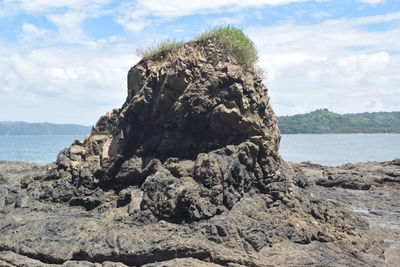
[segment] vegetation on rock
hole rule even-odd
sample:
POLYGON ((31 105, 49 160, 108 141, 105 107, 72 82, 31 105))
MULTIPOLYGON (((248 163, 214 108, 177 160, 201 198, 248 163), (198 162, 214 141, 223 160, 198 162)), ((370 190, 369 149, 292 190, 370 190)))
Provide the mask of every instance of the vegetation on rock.
POLYGON ((181 41, 174 40, 170 39, 166 39, 159 42, 158 43, 156 42, 152 45, 146 48, 141 48, 137 49, 137 53, 140 57, 145 58, 149 58, 163 51, 170 50, 179 46, 183 44, 183 42, 181 41))
POLYGON ((370 113, 348 114, 343 114, 343 115, 331 112, 326 109, 320 109, 309 113, 290 116, 279 116, 279 127, 282 134, 288 134, 311 133, 317 134, 332 133, 400 133, 400 112, 380 112, 370 113))
POLYGON ((248 67, 254 66, 258 58, 257 51, 253 42, 242 30, 231 26, 219 26, 221 27, 216 27, 203 33, 196 38, 198 40, 202 40, 207 38, 214 37, 218 39, 225 44, 227 48, 235 54, 240 63, 248 67))
MULTIPOLYGON (((257 51, 253 42, 249 38, 242 30, 228 25, 229 26, 219 26, 212 29, 206 31, 195 38, 196 41, 203 40, 210 38, 215 38, 225 44, 226 48, 232 52, 237 58, 240 63, 247 67, 254 67, 258 57, 257 51)), ((172 49, 181 46, 184 42, 170 39, 166 39, 152 45, 146 48, 141 48, 137 50, 138 55, 146 59, 156 55, 163 51, 171 50, 172 49)))

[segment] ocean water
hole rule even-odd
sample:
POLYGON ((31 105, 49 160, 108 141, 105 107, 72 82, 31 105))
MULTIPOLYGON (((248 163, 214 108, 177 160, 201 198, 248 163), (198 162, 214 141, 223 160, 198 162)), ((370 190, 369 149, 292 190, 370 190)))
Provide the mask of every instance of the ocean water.
POLYGON ((296 162, 309 161, 323 165, 332 166, 341 165, 347 163, 352 163, 372 161, 388 161, 396 158, 400 158, 400 134, 311 134, 300 134, 296 135, 282 135, 280 147, 280 153, 285 160, 296 162))
POLYGON ((84 135, 22 135, 8 136, 0 135, 0 160, 13 161, 21 161, 34 162, 43 165, 55 161, 59 151, 71 145, 74 140, 84 140, 84 135))
MULTIPOLYGON (((328 134, 324 135, 310 134, 301 134, 297 135, 283 135, 281 141, 280 152, 284 159, 289 161, 296 162, 309 161, 325 165, 334 166, 344 164, 349 162, 384 161, 400 157, 400 134, 328 134)), ((83 140, 85 136, 75 135, 50 135, 40 136, 36 135, 34 136, 0 136, 0 160, 15 161, 23 161, 34 162, 42 165, 55 161, 57 155, 61 149, 68 147, 76 139, 83 140)))

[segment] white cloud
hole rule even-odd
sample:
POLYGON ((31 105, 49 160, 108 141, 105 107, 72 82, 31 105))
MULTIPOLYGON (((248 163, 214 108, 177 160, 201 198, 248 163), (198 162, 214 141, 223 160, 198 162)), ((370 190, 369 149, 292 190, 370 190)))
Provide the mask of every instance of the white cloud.
POLYGON ((373 5, 376 4, 380 4, 385 2, 385 0, 357 0, 360 2, 369 4, 373 5))
POLYGON ((66 12, 73 10, 78 11, 85 12, 93 14, 98 12, 104 7, 108 4, 112 2, 113 0, 48 0, 2 0, 0 7, 0 17, 20 14, 43 15, 66 12))
POLYGON ((190 1, 184 0, 171 0, 167 1, 151 0, 138 0, 129 4, 120 5, 119 14, 115 21, 122 25, 127 29, 133 31, 140 31, 146 26, 150 24, 153 20, 157 20, 161 19, 168 20, 178 17, 200 14, 218 13, 219 12, 239 11, 245 8, 253 8, 265 6, 273 6, 291 4, 289 3, 316 1, 318 2, 330 0, 249 0, 245 1, 241 0, 218 0, 210 1, 194 0, 190 1))
POLYGON ((217 18, 212 19, 207 23, 210 25, 216 26, 221 25, 225 25, 230 24, 228 25, 238 24, 242 23, 245 19, 247 17, 243 14, 236 14, 238 15, 230 16, 225 16, 217 18))
POLYGON ((112 1, 113 0, 84 0, 86 1, 78 0, 21 0, 17 1, 14 1, 18 3, 20 8, 24 11, 30 13, 46 13, 60 8, 77 9, 97 8, 102 6, 112 1))
POLYGON ((24 41, 30 41, 33 39, 40 38, 44 36, 48 31, 44 29, 39 28, 32 24, 28 23, 24 23, 22 26, 23 37, 22 35, 23 42, 24 41))
POLYGON ((138 59, 133 54, 135 50, 134 46, 126 47, 116 47, 110 48, 103 47, 91 48, 49 48, 37 49, 26 53, 15 51, 8 57, 0 57, 0 88, 4 91, 0 95, 0 105, 7 110, 7 114, 0 114, 0 120, 7 120, 11 113, 15 119, 36 121, 37 119, 58 122, 64 122, 90 124, 94 123, 100 115, 113 108, 119 107, 126 96, 126 74, 130 67, 136 63, 138 59), (57 113, 63 115, 56 117, 57 113))
POLYGON ((58 35, 59 41, 68 43, 69 42, 83 42, 88 39, 84 34, 81 28, 81 24, 86 17, 86 15, 80 12, 74 11, 67 12, 60 14, 51 14, 47 16, 47 19, 58 27, 58 35))
POLYGON ((113 11, 105 7, 114 0, 87 0, 83 1, 79 0, 4 0, 0 7, 0 16, 7 16, 9 17, 28 14, 38 16, 44 16, 48 21, 56 26, 56 29, 42 29, 30 23, 24 23, 22 27, 21 41, 31 41, 36 38, 47 37, 47 42, 53 44, 58 42, 71 43, 80 43, 89 45, 93 45, 93 41, 84 34, 81 25, 85 20, 107 14, 111 14, 113 11))
POLYGON ((378 23, 382 23, 391 21, 398 20, 400 19, 400 12, 394 12, 396 13, 392 13, 381 15, 370 16, 357 18, 347 19, 338 19, 327 21, 326 23, 334 25, 346 23, 348 23, 352 25, 362 25, 378 23))
POLYGON ((345 19, 331 20, 315 25, 302 26, 290 23, 268 27, 253 28, 249 30, 250 37, 255 41, 260 53, 260 65, 266 70, 269 84, 272 103, 278 114, 292 114, 306 112, 314 109, 326 107, 338 112, 357 112, 385 110, 400 110, 400 77, 397 70, 400 69, 400 28, 396 27, 383 31, 368 31, 362 26, 383 21, 394 21, 399 19, 398 12, 382 16, 367 17, 356 19, 345 19))
POLYGON ((298 2, 306 2, 311 0, 249 0, 245 1, 239 0, 225 0, 205 1, 195 0, 191 1, 183 0, 172 0, 163 3, 157 0, 137 0, 135 6, 136 8, 154 16, 170 18, 173 17, 184 16, 193 14, 213 12, 220 11, 224 8, 232 9, 256 7, 267 5, 275 6, 278 5, 283 5, 298 2))

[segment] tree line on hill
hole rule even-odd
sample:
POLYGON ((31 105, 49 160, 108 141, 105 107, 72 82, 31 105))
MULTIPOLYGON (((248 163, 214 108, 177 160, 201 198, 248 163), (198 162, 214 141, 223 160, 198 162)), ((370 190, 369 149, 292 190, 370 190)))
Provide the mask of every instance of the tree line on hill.
MULTIPOLYGON (((281 116, 278 118, 279 122, 279 127, 282 134, 314 134, 337 133, 400 133, 400 112, 378 112, 368 113, 346 114, 338 114, 325 109, 319 109, 309 113, 290 116, 281 116)), ((84 135, 90 133, 92 127, 74 124, 33 123, 9 121, 0 122, 0 135, 84 135)))
POLYGON ((291 134, 310 133, 314 134, 337 133, 400 133, 400 112, 382 112, 347 114, 340 114, 334 113, 326 109, 319 109, 309 113, 290 116, 279 116, 279 127, 282 134, 291 134))
POLYGON ((0 135, 84 135, 90 133, 91 128, 90 126, 86 126, 74 124, 64 124, 42 123, 30 123, 18 121, 4 121, 0 123, 0 135))

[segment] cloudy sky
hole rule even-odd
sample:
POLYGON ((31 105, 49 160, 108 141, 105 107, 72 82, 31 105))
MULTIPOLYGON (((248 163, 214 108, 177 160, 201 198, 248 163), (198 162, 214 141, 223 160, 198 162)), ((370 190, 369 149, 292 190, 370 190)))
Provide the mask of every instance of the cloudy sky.
POLYGON ((139 59, 136 54, 136 49, 150 45, 157 40, 172 39, 189 40, 204 30, 217 25, 229 24, 241 28, 254 40, 260 55, 259 66, 265 70, 265 82, 268 86, 274 110, 279 115, 303 113, 324 107, 339 113, 348 113, 382 111, 400 111, 400 0, 189 0, 4 0, 0 0, 0 120, 20 120, 34 122, 77 123, 91 125, 105 112, 122 104, 126 96, 126 73, 139 59))

